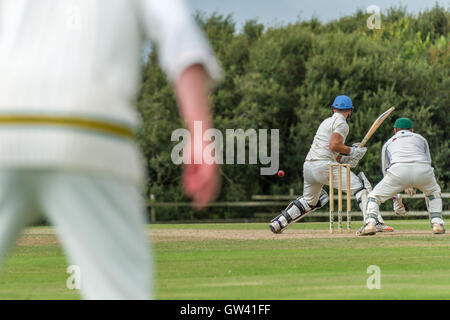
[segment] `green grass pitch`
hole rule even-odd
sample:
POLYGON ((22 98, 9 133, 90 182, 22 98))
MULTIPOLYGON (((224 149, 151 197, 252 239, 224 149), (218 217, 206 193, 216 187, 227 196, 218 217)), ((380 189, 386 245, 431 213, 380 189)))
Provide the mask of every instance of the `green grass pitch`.
MULTIPOLYGON (((148 226, 152 233, 155 265, 155 299, 261 299, 265 300, 286 299, 450 299, 450 235, 433 235, 427 220, 388 221, 396 229, 395 233, 370 237, 358 237, 347 235, 330 236, 327 231, 329 223, 297 223, 280 236, 272 235, 265 224, 161 224, 148 226), (366 269, 371 265, 377 265, 381 271, 381 289, 367 289, 366 282, 370 275, 366 269)), ((80 299, 77 291, 66 289, 66 281, 69 276, 66 272, 67 265, 64 254, 54 235, 48 232, 49 227, 36 227, 31 233, 26 232, 6 260, 0 274, 0 299, 80 299)), ((361 225, 356 221, 353 225, 354 231, 361 225)))

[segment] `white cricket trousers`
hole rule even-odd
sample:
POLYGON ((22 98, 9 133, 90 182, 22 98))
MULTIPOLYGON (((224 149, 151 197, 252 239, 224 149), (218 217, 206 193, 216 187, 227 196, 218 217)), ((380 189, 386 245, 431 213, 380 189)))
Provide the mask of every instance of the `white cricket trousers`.
POLYGON ((42 214, 46 216, 54 226, 70 264, 78 266, 81 274, 81 296, 85 299, 151 299, 151 285, 152 275, 150 247, 147 240, 145 209, 139 188, 132 184, 101 176, 64 172, 37 170, 9 170, 0 172, 0 263, 3 262, 7 253, 15 243, 22 229, 42 214))
MULTIPOLYGON (((369 198, 375 198, 377 203, 382 203, 408 188, 416 188, 423 192, 427 197, 436 193, 440 193, 441 189, 435 178, 434 169, 429 164, 423 163, 398 163, 391 166, 384 177, 375 187, 369 195, 369 198)), ((368 213, 377 212, 378 206, 371 203, 368 207, 368 213)), ((432 208, 432 210, 443 211, 438 205, 436 208, 432 208)))
MULTIPOLYGON (((304 187, 303 192, 303 196, 307 203, 314 206, 319 199, 320 192, 324 185, 329 185, 329 165, 336 162, 328 161, 305 161, 303 167, 304 187)), ((363 187, 362 183, 358 177, 352 172, 350 174, 350 188, 352 195, 363 187)), ((347 189, 346 168, 341 168, 342 176, 342 188, 345 193, 347 189)), ((334 183, 334 188, 338 189, 338 167, 335 167, 333 171, 334 183)))

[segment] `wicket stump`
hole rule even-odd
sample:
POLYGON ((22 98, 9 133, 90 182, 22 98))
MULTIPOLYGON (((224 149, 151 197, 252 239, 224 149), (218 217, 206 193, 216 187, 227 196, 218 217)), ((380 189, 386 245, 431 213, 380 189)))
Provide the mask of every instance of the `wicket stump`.
POLYGON ((346 179, 347 207, 347 232, 350 233, 351 231, 351 194, 350 190, 351 170, 349 164, 340 164, 336 163, 334 164, 330 164, 329 169, 329 186, 330 220, 330 233, 333 234, 334 232, 334 176, 333 171, 336 166, 338 169, 338 233, 342 233, 342 168, 346 168, 346 179))

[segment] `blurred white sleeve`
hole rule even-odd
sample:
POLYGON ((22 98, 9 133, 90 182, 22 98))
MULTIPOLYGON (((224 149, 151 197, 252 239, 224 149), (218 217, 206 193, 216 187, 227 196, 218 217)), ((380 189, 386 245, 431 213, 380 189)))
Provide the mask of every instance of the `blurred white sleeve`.
POLYGON ((215 81, 220 81, 222 74, 221 69, 209 44, 205 36, 196 23, 183 0, 139 0, 140 5, 139 7, 143 26, 148 37, 157 45, 160 63, 170 82, 175 82, 186 68, 197 63, 203 65, 211 78, 215 81))

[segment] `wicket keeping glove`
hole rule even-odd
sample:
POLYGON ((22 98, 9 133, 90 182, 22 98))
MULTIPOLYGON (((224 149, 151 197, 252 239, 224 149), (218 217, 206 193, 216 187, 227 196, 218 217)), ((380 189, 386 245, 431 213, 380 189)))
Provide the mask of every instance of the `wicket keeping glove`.
POLYGON ((394 197, 392 198, 393 202, 393 209, 396 214, 400 216, 406 216, 407 212, 407 208, 405 203, 403 203, 401 194, 397 194, 397 197, 394 197))
POLYGON ((406 190, 405 188, 405 193, 407 194, 411 197, 413 197, 416 193, 416 189, 414 188, 407 188, 406 190))

